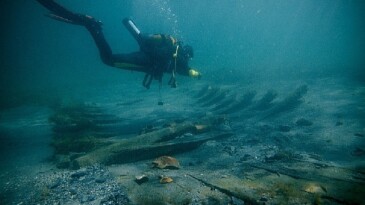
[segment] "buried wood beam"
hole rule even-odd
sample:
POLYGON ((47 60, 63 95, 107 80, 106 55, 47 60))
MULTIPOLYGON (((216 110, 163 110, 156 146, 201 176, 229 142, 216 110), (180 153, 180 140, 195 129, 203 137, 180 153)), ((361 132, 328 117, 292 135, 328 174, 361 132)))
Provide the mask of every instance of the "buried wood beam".
MULTIPOLYGON (((231 197, 235 197, 239 199, 244 201, 246 204, 246 202, 249 204, 256 205, 261 204, 256 201, 256 200, 249 196, 248 195, 238 194, 230 190, 213 184, 209 182, 197 177, 190 174, 187 175, 191 177, 196 180, 197 180, 202 183, 206 186, 212 189, 218 190, 219 191, 231 197)), ((243 186, 242 188, 244 188, 243 186)))
POLYGON ((177 124, 151 132, 139 135, 135 137, 119 141, 107 146, 100 148, 75 159, 71 164, 72 168, 77 168, 91 165, 96 163, 107 164, 127 163, 152 158, 163 155, 175 153, 179 153, 196 148, 206 141, 213 139, 220 139, 234 135, 230 133, 216 134, 209 132, 212 125, 210 120, 197 124, 190 122, 184 122, 177 124), (190 133, 185 136, 184 133, 190 133))

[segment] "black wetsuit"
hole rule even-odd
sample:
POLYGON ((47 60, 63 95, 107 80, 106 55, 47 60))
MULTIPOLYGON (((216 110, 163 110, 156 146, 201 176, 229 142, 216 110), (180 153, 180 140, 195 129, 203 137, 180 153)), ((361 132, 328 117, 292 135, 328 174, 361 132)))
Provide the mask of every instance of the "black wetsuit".
MULTIPOLYGON (((148 88, 153 78, 161 81, 163 73, 167 73, 176 72, 182 75, 189 75, 189 69, 188 62, 191 56, 187 55, 182 48, 182 45, 170 36, 161 34, 153 35, 136 34, 134 35, 140 47, 140 51, 123 54, 113 54, 111 49, 108 43, 105 39, 100 22, 89 16, 80 14, 74 13, 66 9, 52 0, 36 0, 42 5, 52 12, 49 16, 55 19, 73 24, 85 26, 86 28, 92 36, 99 50, 102 61, 107 65, 123 69, 142 72, 146 73, 143 85, 148 88), (174 56, 175 52, 178 54, 174 56)), ((124 22, 128 20, 124 18, 124 22)))

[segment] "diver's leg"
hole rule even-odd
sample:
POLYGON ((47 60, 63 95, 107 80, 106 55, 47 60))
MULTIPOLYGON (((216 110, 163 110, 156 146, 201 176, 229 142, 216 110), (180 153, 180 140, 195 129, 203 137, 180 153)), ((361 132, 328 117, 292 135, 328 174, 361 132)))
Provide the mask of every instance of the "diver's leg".
POLYGON ((113 56, 112 51, 108 43, 105 38, 103 33, 101 27, 96 27, 93 25, 87 25, 85 26, 93 38, 94 41, 99 51, 100 57, 104 64, 111 66, 114 66, 114 60, 115 58, 113 56))
POLYGON ((37 0, 39 3, 52 12, 49 17, 62 21, 69 23, 85 26, 93 38, 99 50, 100 56, 103 62, 104 63, 110 66, 113 66, 113 62, 112 51, 103 34, 101 26, 101 22, 94 19, 93 17, 86 15, 74 13, 68 10, 54 1, 52 0, 37 0))
POLYGON ((81 14, 74 13, 65 8, 57 3, 53 0, 37 0, 39 3, 52 12, 52 15, 49 15, 49 17, 65 22, 84 26, 88 30, 97 46, 102 60, 105 64, 110 66, 117 67, 123 69, 131 70, 141 72, 147 72, 148 70, 149 61, 145 54, 141 52, 137 52, 125 54, 113 54, 111 49, 103 34, 102 30, 101 23, 90 16, 81 14))

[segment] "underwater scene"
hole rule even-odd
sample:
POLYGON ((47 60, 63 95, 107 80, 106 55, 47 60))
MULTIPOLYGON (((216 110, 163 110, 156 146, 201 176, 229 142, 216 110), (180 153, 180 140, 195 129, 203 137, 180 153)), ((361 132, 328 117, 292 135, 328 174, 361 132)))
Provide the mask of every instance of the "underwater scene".
POLYGON ((199 0, 194 1, 160 0, 3 0, 0 4, 1 27, 0 50, 0 205, 78 205, 183 205, 312 204, 365 204, 365 0, 199 0))

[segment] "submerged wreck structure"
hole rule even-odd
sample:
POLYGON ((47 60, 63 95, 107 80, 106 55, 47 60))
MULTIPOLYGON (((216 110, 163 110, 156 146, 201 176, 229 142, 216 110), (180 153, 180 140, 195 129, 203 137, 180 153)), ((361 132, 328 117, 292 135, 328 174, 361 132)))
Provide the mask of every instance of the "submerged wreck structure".
POLYGON ((220 139, 234 135, 229 132, 219 133, 214 131, 213 127, 217 126, 224 121, 222 116, 207 117, 201 118, 196 121, 189 121, 171 122, 160 127, 146 127, 140 133, 132 137, 124 138, 120 135, 117 124, 119 120, 114 116, 102 114, 98 108, 87 106, 79 108, 63 108, 49 119, 55 123, 54 127, 55 137, 52 145, 55 147, 57 164, 61 168, 78 168, 96 164, 94 163, 109 165, 126 163, 149 159, 168 154, 175 154, 188 151, 196 148, 203 143, 209 140, 220 139))
POLYGON ((350 168, 323 161, 315 155, 297 152, 287 148, 283 142, 290 141, 294 129, 310 128, 312 124, 300 127, 298 124, 285 122, 303 103, 308 90, 307 85, 302 85, 280 98, 280 94, 273 89, 261 94, 251 89, 223 88, 206 86, 188 97, 186 104, 194 103, 194 116, 185 115, 181 112, 164 121, 149 121, 145 118, 142 124, 140 119, 126 119, 100 106, 83 104, 60 108, 50 119, 54 124, 54 136, 55 160, 59 168, 69 168, 76 169, 95 164, 126 166, 125 170, 142 160, 156 163, 156 158, 184 153, 177 169, 166 171, 154 168, 156 165, 141 170, 137 173, 133 173, 110 166, 110 170, 115 173, 119 182, 126 187, 131 201, 136 204, 339 204, 364 204, 365 184, 365 169, 360 167, 350 168), (269 139, 275 146, 268 145, 269 139), (135 124, 141 125, 137 130, 135 124))

